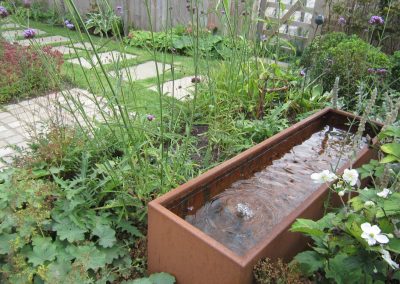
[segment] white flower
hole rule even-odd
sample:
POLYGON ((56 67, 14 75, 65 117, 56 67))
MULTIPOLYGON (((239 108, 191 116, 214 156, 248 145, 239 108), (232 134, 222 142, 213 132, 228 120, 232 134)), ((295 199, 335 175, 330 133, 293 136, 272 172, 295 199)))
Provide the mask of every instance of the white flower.
POLYGON ((372 201, 366 201, 364 204, 365 207, 374 207, 375 205, 376 204, 372 201))
POLYGON ((392 194, 392 191, 388 190, 390 189, 384 188, 382 191, 377 193, 378 196, 383 198, 387 198, 388 196, 388 195, 392 194))
POLYGON ((379 233, 381 232, 380 228, 376 225, 371 226, 371 224, 367 222, 360 225, 363 232, 361 235, 362 239, 363 238, 367 241, 370 246, 374 245, 378 242, 379 243, 385 244, 389 242, 389 241, 388 237, 379 233))
POLYGON ((332 174, 329 170, 325 170, 319 173, 314 173, 311 175, 311 179, 316 183, 322 184, 323 183, 328 183, 333 181, 337 179, 337 177, 333 172, 332 174))
POLYGON ((359 176, 357 171, 353 169, 345 169, 344 172, 343 176, 343 180, 352 186, 356 185, 356 184, 358 180, 358 176, 359 176))
POLYGON ((399 269, 399 264, 398 264, 392 260, 390 255, 389 251, 386 250, 382 248, 380 251, 382 255, 383 260, 384 260, 394 269, 399 269))
POLYGON ((338 195, 342 197, 343 196, 345 195, 345 190, 341 190, 343 191, 339 191, 338 194, 338 195))

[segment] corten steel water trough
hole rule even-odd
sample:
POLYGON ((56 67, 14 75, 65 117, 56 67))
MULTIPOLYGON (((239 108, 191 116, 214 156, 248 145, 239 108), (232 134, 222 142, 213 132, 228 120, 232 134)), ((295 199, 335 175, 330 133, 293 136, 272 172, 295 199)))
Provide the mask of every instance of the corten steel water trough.
MULTIPOLYGON (((239 256, 206 234, 183 219, 189 206, 197 210, 210 198, 223 191, 236 181, 251 177, 255 172, 259 171, 281 156, 320 128, 327 125, 348 130, 350 122, 353 122, 351 131, 355 131, 359 117, 342 111, 326 108, 229 160, 149 203, 148 210, 148 268, 150 273, 165 271, 172 274, 176 277, 178 283, 189 284, 242 284, 253 283, 252 268, 259 259, 266 257, 273 259, 281 258, 288 261, 295 255, 306 248, 309 240, 300 234, 289 232, 290 225, 298 218, 310 218, 315 220, 322 217, 324 209, 324 202, 327 198, 329 189, 326 184, 321 186, 299 206, 274 227, 270 233, 259 243, 244 255, 239 256)), ((371 145, 365 147, 359 151, 352 167, 358 167, 377 156, 375 137, 371 145)), ((365 133, 374 138, 382 125, 374 123, 367 124, 365 133)), ((351 165, 347 163, 336 172, 341 173, 351 165)), ((338 196, 332 196, 332 203, 338 202, 338 196)))

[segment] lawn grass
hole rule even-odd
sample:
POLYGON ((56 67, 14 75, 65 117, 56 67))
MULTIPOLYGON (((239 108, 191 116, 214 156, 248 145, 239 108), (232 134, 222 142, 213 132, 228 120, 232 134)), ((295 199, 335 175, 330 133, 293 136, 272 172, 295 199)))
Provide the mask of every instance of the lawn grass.
MULTIPOLYGON (((62 68, 61 75, 67 86, 75 86, 80 88, 89 90, 97 95, 104 96, 110 98, 111 92, 107 80, 107 76, 117 94, 124 94, 123 103, 124 101, 128 110, 139 113, 151 113, 158 114, 160 111, 160 98, 158 92, 147 89, 159 83, 157 77, 129 82, 120 81, 113 77, 103 74, 115 70, 119 70, 123 68, 154 60, 167 64, 174 62, 173 75, 170 69, 160 75, 159 82, 164 82, 174 79, 195 75, 194 59, 191 57, 182 56, 131 47, 118 40, 103 38, 96 36, 91 36, 93 44, 100 47, 96 52, 117 51, 132 54, 138 57, 128 60, 121 64, 117 62, 107 65, 103 65, 104 71, 99 67, 88 69, 84 68, 79 65, 67 62, 68 59, 80 57, 88 59, 93 55, 93 52, 76 49, 77 54, 68 54, 64 55, 65 62, 62 68)), ((47 37, 55 35, 67 37, 74 43, 83 42, 90 42, 87 36, 76 31, 71 31, 62 26, 56 26, 39 22, 30 21, 30 27, 41 30, 47 33, 41 37, 47 37)), ((200 74, 206 74, 208 65, 215 65, 217 61, 198 60, 198 69, 200 74)), ((172 104, 174 99, 167 96, 162 96, 163 103, 166 105, 172 104)), ((65 46, 65 43, 51 44, 54 46, 65 46)), ((20 24, 22 27, 27 25, 20 24)))

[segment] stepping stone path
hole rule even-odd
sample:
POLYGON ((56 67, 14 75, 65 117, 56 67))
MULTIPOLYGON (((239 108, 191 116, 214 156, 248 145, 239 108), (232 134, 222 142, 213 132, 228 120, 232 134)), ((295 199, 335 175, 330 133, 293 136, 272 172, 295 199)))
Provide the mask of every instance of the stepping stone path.
MULTIPOLYGON (((0 112, 0 158, 10 163, 12 156, 16 155, 15 151, 7 146, 12 146, 25 147, 30 138, 46 131, 46 127, 51 124, 62 125, 73 125, 78 120, 81 125, 84 126, 95 121, 102 121, 103 117, 100 110, 104 111, 105 116, 109 113, 105 99, 100 97, 95 96, 84 90, 80 89, 72 89, 70 90, 52 94, 45 96, 31 99, 15 104, 5 106, 3 111, 0 112)), ((0 160, 0 169, 6 165, 0 160)))
POLYGON ((22 28, 21 26, 15 23, 5 23, 7 24, 0 25, 0 29, 17 29, 22 28))
MULTIPOLYGON (((16 40, 16 39, 24 36, 24 30, 15 30, 13 31, 6 31, 2 32, 2 36, 7 40, 9 41, 13 41, 16 40)), ((36 35, 42 35, 47 33, 41 30, 35 29, 36 35)))
POLYGON ((70 47, 66 46, 55 46, 57 47, 52 47, 53 52, 54 51, 57 51, 61 53, 62 54, 67 55, 71 54, 72 55, 76 54, 74 49, 70 47))
POLYGON ((109 73, 111 76, 116 77, 122 76, 122 80, 126 81, 135 80, 140 80, 157 77, 157 72, 156 65, 157 63, 159 74, 163 73, 163 69, 165 69, 164 71, 169 70, 170 70, 171 66, 171 65, 153 61, 149 61, 132 67, 121 69, 119 72, 113 71, 109 73))
MULTIPOLYGON (((173 97, 180 100, 183 100, 192 98, 192 94, 195 90, 195 84, 200 82, 202 79, 201 77, 189 76, 191 77, 186 77, 172 81, 169 81, 163 84, 161 89, 163 93, 164 94, 168 96, 173 97)), ((158 88, 157 86, 153 86, 148 89, 158 92, 158 88)))
MULTIPOLYGON (((88 42, 83 42, 85 43, 77 43, 73 45, 75 48, 80 49, 93 51, 93 49, 92 45, 88 42)), ((95 49, 98 49, 98 46, 94 45, 95 49)))
MULTIPOLYGON (((122 62, 122 61, 132 59, 137 57, 136 55, 126 54, 121 53, 116 51, 112 51, 108 52, 100 53, 98 54, 101 64, 105 65, 113 63, 122 62)), ((95 54, 91 57, 91 62, 86 59, 82 57, 78 59, 79 58, 74 58, 67 61, 71 63, 80 65, 85 68, 93 68, 91 63, 92 61, 94 66, 98 65, 99 61, 95 54)))
POLYGON ((70 39, 65 37, 59 36, 49 36, 51 37, 35 38, 30 40, 28 39, 17 41, 17 43, 23 46, 28 46, 32 44, 30 43, 35 43, 41 45, 51 44, 58 43, 63 43, 70 42, 70 39))

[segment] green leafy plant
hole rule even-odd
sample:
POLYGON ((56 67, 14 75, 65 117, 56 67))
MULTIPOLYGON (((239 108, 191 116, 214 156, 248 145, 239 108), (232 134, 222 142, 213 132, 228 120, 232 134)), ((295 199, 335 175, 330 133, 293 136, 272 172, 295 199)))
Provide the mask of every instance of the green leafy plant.
POLYGON ((388 56, 375 47, 367 43, 363 40, 354 35, 348 36, 342 33, 330 33, 315 40, 305 51, 302 57, 300 64, 308 68, 311 76, 320 80, 325 90, 331 90, 333 86, 336 77, 340 77, 341 84, 339 94, 347 96, 351 102, 358 88, 354 82, 358 82, 362 80, 371 82, 370 75, 367 69, 390 69, 391 63, 388 56))
MULTIPOLYGON (((380 163, 374 160, 363 166, 358 171, 346 169, 342 177, 338 177, 328 171, 315 174, 311 177, 317 180, 321 178, 327 182, 337 179, 330 189, 342 199, 343 207, 327 214, 321 219, 317 221, 298 219, 292 226, 291 231, 300 232, 310 237, 313 241, 311 250, 300 253, 294 258, 294 262, 298 264, 303 274, 313 280, 326 281, 330 283, 384 283, 400 279, 399 265, 400 247, 399 221, 400 213, 399 172, 394 163, 391 163, 387 171, 382 163, 398 162, 398 158, 388 159, 388 155, 380 163), (359 174, 362 179, 367 177, 372 179, 372 184, 362 189, 357 186, 359 174)), ((391 127, 381 134, 381 138, 389 136, 393 137, 398 135, 398 128, 391 127)), ((383 145, 382 149, 392 155, 393 143, 383 145)))
POLYGON ((86 28, 91 31, 96 35, 104 36, 119 35, 123 33, 122 22, 121 17, 117 16, 111 9, 107 9, 103 12, 93 12, 87 14, 87 19, 85 23, 86 28))
POLYGON ((391 87, 392 87, 398 91, 400 91, 400 51, 395 51, 391 58, 392 63, 391 76, 391 87))

